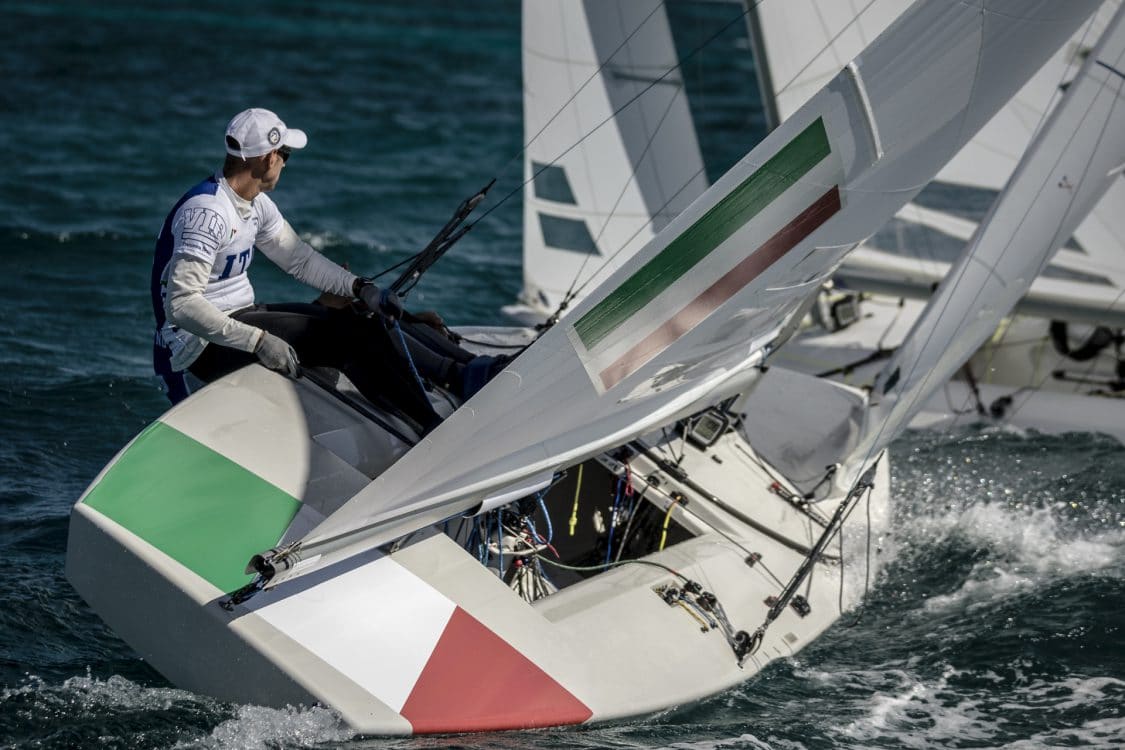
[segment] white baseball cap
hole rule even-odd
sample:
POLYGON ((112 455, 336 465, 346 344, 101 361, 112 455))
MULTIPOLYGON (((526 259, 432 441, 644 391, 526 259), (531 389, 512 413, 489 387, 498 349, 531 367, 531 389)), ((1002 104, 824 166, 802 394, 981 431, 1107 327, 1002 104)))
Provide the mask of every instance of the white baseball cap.
POLYGON ((229 123, 226 130, 226 153, 245 159, 264 155, 283 146, 293 149, 303 148, 307 143, 307 136, 304 131, 287 127, 281 119, 273 112, 262 108, 251 108, 238 113, 229 123))

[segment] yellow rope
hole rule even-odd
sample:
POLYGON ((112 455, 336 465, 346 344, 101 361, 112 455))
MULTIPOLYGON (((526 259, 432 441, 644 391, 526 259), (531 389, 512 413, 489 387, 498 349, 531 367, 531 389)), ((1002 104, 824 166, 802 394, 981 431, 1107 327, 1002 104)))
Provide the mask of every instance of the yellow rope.
POLYGON ((695 619, 699 623, 702 632, 708 632, 709 628, 708 624, 690 607, 683 601, 679 599, 676 603, 695 619))
POLYGON ((572 538, 574 536, 578 518, 579 500, 582 483, 584 464, 580 464, 578 468, 577 480, 571 516, 569 520, 569 534, 572 538))
POLYGON ((680 497, 675 497, 666 512, 663 523, 661 537, 658 549, 658 551, 662 551, 665 547, 672 511, 680 500, 680 497))

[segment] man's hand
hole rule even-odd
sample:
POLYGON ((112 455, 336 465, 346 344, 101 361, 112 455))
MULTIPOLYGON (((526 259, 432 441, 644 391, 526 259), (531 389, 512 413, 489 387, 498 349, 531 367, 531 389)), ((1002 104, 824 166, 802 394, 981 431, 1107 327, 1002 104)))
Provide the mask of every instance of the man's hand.
POLYGON ((297 378, 299 374, 299 364, 297 356, 292 347, 284 339, 264 331, 254 350, 262 364, 270 369, 281 373, 291 378, 297 378))
POLYGON ((379 311, 388 317, 397 320, 403 316, 403 307, 401 299, 396 293, 389 289, 382 289, 374 284, 366 283, 359 290, 359 297, 369 309, 379 311))

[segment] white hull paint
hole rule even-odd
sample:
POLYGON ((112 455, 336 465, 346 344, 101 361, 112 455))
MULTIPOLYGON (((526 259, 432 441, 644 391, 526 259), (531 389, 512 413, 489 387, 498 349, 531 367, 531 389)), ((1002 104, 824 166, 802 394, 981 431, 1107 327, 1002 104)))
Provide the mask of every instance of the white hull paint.
MULTIPOLYGON (((933 393, 910 425, 917 428, 945 429, 974 424, 1000 424, 1052 434, 1081 431, 1103 433, 1125 443, 1125 394, 1105 386, 1116 379, 1116 357, 1112 344, 1094 359, 1078 362, 1055 350, 1048 330, 1050 321, 1018 315, 1007 320, 990 341, 978 350, 957 376, 933 393)), ((888 359, 880 358, 849 368, 871 357, 879 348, 890 351, 899 345, 924 306, 923 301, 865 294, 860 304, 860 318, 848 327, 830 332, 811 322, 772 358, 777 364, 811 374, 829 374, 832 379, 858 387, 869 386, 888 359)), ((1090 326, 1072 326, 1075 334, 1090 335, 1090 326)))

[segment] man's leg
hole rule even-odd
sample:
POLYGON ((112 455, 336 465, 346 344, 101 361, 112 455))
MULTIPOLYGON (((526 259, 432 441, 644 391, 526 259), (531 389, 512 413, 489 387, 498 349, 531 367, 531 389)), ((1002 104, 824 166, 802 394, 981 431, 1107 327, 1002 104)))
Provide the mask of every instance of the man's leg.
POLYGON ((421 387, 395 349, 387 332, 380 323, 357 315, 349 310, 338 310, 306 303, 265 304, 237 313, 233 316, 246 323, 260 327, 286 340, 293 347, 303 365, 332 367, 342 371, 355 385, 363 395, 374 403, 389 401, 428 431, 441 422, 421 387))

